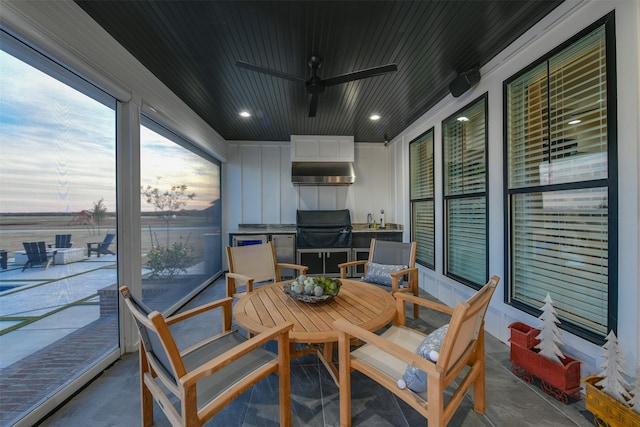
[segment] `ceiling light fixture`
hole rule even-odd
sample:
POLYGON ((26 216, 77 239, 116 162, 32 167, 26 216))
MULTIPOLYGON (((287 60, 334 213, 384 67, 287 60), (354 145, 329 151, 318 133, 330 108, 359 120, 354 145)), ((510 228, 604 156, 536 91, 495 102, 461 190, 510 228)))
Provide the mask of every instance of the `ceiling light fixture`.
POLYGON ((463 122, 468 122, 470 119, 469 118, 464 116, 461 116, 457 118, 458 121, 463 122))
POLYGON ((580 119, 575 119, 568 122, 569 125, 574 125, 582 122, 581 121, 580 119))
POLYGON ((371 119, 369 120, 375 121, 379 120, 381 117, 381 116, 377 114, 374 114, 369 117, 371 119))
POLYGON ((247 111, 242 111, 238 114, 242 117, 246 118, 251 117, 251 114, 247 111))

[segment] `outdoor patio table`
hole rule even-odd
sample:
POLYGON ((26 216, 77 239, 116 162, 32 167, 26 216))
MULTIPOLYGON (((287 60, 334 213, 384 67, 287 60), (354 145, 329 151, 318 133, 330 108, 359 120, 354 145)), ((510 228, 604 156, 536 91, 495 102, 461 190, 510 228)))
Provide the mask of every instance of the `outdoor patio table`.
POLYGON ((333 328, 333 322, 338 319, 345 319, 370 331, 378 330, 391 322, 396 313, 396 303, 391 293, 379 287, 356 280, 342 279, 342 286, 338 295, 329 301, 317 303, 307 303, 296 300, 285 294, 282 288, 288 281, 263 286, 240 298, 235 305, 233 317, 240 326, 253 333, 259 333, 273 326, 291 321, 294 325, 290 333, 290 340, 292 344, 292 358, 315 352, 337 383, 337 369, 333 361, 333 348, 338 339, 338 333, 333 328), (295 343, 306 343, 311 345, 302 349, 295 349, 295 343))

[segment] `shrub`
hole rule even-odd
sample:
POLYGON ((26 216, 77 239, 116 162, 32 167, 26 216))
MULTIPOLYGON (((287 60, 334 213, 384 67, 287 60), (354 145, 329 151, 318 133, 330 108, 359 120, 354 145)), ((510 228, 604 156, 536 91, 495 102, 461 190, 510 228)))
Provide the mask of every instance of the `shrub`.
POLYGON ((181 242, 174 242, 169 248, 157 245, 152 248, 147 254, 147 267, 152 270, 151 277, 169 280, 180 272, 187 272, 186 268, 190 266, 192 262, 192 248, 181 242))

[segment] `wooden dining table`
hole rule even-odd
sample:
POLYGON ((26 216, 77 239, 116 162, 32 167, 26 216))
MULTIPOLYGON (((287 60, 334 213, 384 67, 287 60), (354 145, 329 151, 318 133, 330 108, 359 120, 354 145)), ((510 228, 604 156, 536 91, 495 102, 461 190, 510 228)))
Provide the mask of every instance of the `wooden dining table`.
POLYGON ((290 333, 290 340, 292 347, 292 357, 297 357, 305 354, 316 353, 337 383, 337 369, 333 361, 333 350, 338 338, 338 333, 333 327, 333 322, 338 319, 343 319, 370 331, 375 331, 389 324, 396 314, 396 302, 391 293, 384 289, 358 280, 341 279, 342 285, 337 296, 327 301, 316 303, 306 303, 289 296, 283 291, 283 286, 291 281, 280 282, 259 287, 239 299, 233 308, 233 316, 237 324, 251 333, 259 333, 267 329, 285 322, 292 322, 294 326, 290 333), (310 345, 298 349, 298 343, 305 343, 310 345))

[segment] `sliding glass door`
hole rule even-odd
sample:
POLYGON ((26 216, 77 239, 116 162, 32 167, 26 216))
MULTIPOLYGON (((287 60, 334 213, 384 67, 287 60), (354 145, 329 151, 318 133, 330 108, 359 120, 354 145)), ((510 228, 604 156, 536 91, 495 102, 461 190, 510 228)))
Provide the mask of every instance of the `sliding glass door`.
POLYGON ((37 410, 45 414, 56 406, 50 398, 107 359, 114 359, 119 352, 118 301, 116 292, 118 265, 116 239, 89 256, 87 247, 99 248, 107 235, 116 233, 116 100, 81 78, 5 33, 1 33, 0 74, 0 244, 2 259, 0 274, 0 406, 0 425, 11 425, 30 416, 37 410), (44 248, 42 263, 27 249, 33 246, 44 248))

